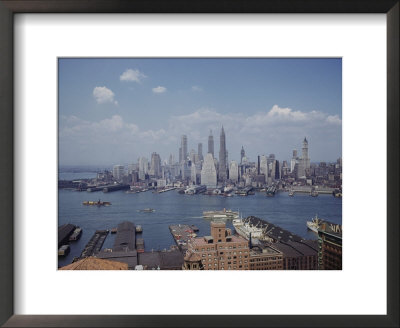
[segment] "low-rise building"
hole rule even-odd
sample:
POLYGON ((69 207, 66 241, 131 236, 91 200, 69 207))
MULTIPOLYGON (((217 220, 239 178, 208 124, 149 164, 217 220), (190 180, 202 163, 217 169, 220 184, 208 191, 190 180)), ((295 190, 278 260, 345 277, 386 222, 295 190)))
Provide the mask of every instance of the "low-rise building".
POLYGON ((270 246, 266 245, 260 245, 262 244, 252 247, 249 254, 250 256, 250 262, 249 260, 250 265, 249 270, 283 270, 283 254, 279 251, 270 246))

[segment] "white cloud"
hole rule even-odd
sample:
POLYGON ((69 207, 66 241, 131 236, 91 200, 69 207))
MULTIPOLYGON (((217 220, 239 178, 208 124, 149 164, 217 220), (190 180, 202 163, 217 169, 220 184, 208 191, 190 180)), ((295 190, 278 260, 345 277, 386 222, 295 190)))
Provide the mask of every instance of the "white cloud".
POLYGON ((328 116, 326 119, 327 122, 333 124, 341 125, 342 122, 338 115, 334 115, 332 116, 328 116))
POLYGON ((195 85, 191 87, 192 91, 199 92, 203 91, 203 88, 199 86, 195 85))
POLYGON ((240 153, 240 149, 243 144, 247 155, 253 161, 257 155, 273 153, 281 160, 290 158, 292 149, 300 149, 302 140, 306 136, 310 144, 310 155, 313 160, 327 160, 341 155, 341 118, 337 115, 329 115, 320 111, 300 111, 275 105, 269 110, 262 111, 251 115, 246 115, 244 111, 240 113, 224 113, 211 108, 201 108, 188 114, 170 117, 168 121, 158 128, 150 129, 142 129, 133 122, 126 122, 120 115, 114 115, 108 118, 93 122, 83 120, 75 116, 60 117, 60 152, 67 148, 69 156, 79 158, 86 155, 88 161, 102 160, 119 161, 123 158, 127 161, 138 156, 149 156, 154 151, 159 152, 164 159, 171 153, 177 155, 181 134, 187 134, 190 148, 196 148, 199 142, 203 142, 203 150, 206 151, 209 129, 213 130, 215 149, 218 153, 219 145, 219 137, 221 126, 225 129, 229 159, 237 159, 240 153))
POLYGON ((166 88, 162 86, 158 86, 158 87, 152 89, 153 93, 157 93, 157 94, 161 93, 165 93, 167 90, 166 88))
POLYGON ((106 103, 110 102, 116 104, 114 105, 118 105, 118 102, 114 100, 114 97, 115 95, 112 90, 108 89, 108 88, 104 86, 102 87, 95 87, 93 91, 93 96, 99 105, 100 104, 106 103))
POLYGON ((120 77, 120 81, 135 82, 140 83, 142 79, 148 77, 137 69, 133 70, 134 69, 128 69, 122 73, 120 77))

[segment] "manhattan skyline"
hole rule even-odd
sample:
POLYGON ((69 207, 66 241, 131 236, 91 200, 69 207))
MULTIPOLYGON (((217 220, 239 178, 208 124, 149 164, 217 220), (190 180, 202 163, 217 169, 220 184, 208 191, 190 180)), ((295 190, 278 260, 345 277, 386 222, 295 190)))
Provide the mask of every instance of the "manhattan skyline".
MULTIPOLYGON (((215 139, 219 139, 219 133, 223 125, 227 137, 226 144, 230 160, 240 161, 240 150, 243 145, 249 159, 253 161, 260 155, 273 153, 282 160, 289 160, 293 149, 301 149, 300 141, 306 137, 312 144, 310 155, 313 161, 335 161, 342 154, 342 81, 341 59, 70 59, 59 59, 59 165, 110 165, 136 162, 140 156, 150 157, 151 152, 159 153, 163 161, 168 159, 171 153, 177 160, 182 135, 187 135, 187 151, 197 150, 199 142, 203 144, 203 157, 207 152, 207 141, 211 129, 215 139)), ((219 143, 214 150, 215 155, 220 155, 219 143)))

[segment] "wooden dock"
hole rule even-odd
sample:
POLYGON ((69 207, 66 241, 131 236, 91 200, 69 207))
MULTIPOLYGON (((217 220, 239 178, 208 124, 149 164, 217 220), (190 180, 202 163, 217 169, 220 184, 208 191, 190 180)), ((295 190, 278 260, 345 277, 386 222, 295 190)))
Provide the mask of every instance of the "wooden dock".
POLYGON ((181 251, 187 250, 188 245, 187 247, 188 242, 190 239, 195 237, 196 235, 194 232, 193 227, 190 226, 185 224, 179 224, 177 225, 173 225, 169 226, 169 229, 177 245, 181 251))

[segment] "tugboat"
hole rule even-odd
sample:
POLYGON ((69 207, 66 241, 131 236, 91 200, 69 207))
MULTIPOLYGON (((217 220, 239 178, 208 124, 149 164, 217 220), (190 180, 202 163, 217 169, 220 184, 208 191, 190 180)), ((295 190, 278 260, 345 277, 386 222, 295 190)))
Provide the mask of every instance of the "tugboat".
POLYGON ((155 212, 155 209, 150 208, 146 208, 144 209, 138 210, 138 212, 150 213, 155 212))
POLYGON ((107 206, 111 205, 111 203, 106 201, 100 201, 100 198, 97 202, 95 201, 85 201, 81 204, 85 205, 100 206, 107 206))

